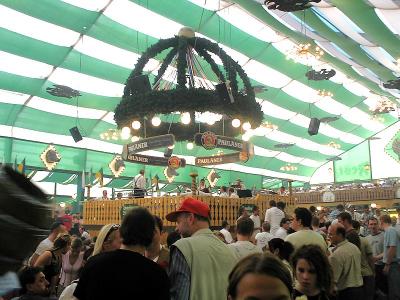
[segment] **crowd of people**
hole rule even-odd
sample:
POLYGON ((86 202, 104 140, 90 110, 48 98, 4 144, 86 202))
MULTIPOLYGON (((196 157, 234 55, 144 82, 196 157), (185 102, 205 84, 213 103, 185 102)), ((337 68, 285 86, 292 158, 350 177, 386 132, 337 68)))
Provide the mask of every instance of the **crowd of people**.
POLYGON ((176 222, 176 229, 169 233, 166 246, 161 243, 161 236, 164 231, 162 220, 145 209, 140 207, 129 210, 120 224, 104 225, 95 238, 91 238, 79 222, 79 216, 61 215, 51 227, 49 235, 34 250, 19 273, 20 289, 9 291, 0 295, 4 299, 34 300, 55 299, 65 300, 110 299, 233 299, 390 299, 400 299, 400 217, 394 225, 389 215, 379 213, 378 217, 370 211, 364 211, 364 215, 355 217, 355 211, 347 211, 340 205, 332 212, 297 206, 292 216, 285 211, 285 203, 270 201, 270 207, 262 214, 256 205, 249 214, 244 208, 235 225, 223 220, 221 230, 211 230, 210 225, 210 207, 200 201, 187 196, 177 210, 165 216, 168 221, 176 222), (360 233, 362 227, 368 228, 360 233))

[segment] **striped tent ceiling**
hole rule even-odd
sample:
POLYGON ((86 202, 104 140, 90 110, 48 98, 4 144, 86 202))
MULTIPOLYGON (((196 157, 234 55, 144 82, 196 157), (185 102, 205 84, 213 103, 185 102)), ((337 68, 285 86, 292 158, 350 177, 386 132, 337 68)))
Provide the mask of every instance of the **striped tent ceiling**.
MULTIPOLYGON (((245 164, 233 164, 218 166, 223 169, 281 178, 308 181, 317 168, 326 163, 328 159, 349 150, 399 120, 396 111, 374 119, 370 111, 383 96, 398 104, 400 91, 385 89, 383 83, 400 76, 400 0, 323 0, 306 11, 290 13, 267 9, 260 0, 131 0, 0 0, 0 133, 3 151, 11 150, 11 154, 5 157, 11 162, 18 156, 32 166, 42 166, 38 156, 44 148, 44 143, 52 143, 60 147, 65 169, 80 171, 85 168, 107 167, 112 154, 121 152, 122 142, 101 141, 100 133, 115 127, 113 110, 120 101, 126 79, 141 53, 160 39, 172 37, 184 26, 191 26, 198 36, 205 37, 217 43, 244 68, 254 85, 266 86, 267 90, 256 95, 264 113, 264 121, 277 125, 278 129, 261 132, 255 131, 251 140, 255 146, 255 156, 245 164), (309 43, 324 50, 325 54, 319 61, 309 60, 296 62, 286 59, 286 53, 301 43, 309 43), (69 99, 50 95, 45 89, 55 84, 64 85, 80 91, 81 97, 69 99), (311 64, 317 69, 336 69, 336 75, 327 81, 309 81, 305 75, 311 64), (309 136, 307 130, 311 117, 323 118, 339 116, 337 121, 321 124, 318 135, 309 136), (75 144, 68 129, 77 125, 85 139, 75 144), (318 89, 333 92, 333 97, 318 98, 318 89), (282 171, 281 167, 289 164, 294 165, 298 170, 282 171), (283 143, 295 144, 283 149, 274 146, 283 143)), ((184 144, 175 147, 174 153, 185 156, 189 164, 194 162, 194 156, 210 154, 198 147, 188 151, 184 144)), ((159 62, 153 60, 144 68, 151 73, 159 66, 159 62)), ((206 69, 207 79, 216 82, 215 74, 206 69)))

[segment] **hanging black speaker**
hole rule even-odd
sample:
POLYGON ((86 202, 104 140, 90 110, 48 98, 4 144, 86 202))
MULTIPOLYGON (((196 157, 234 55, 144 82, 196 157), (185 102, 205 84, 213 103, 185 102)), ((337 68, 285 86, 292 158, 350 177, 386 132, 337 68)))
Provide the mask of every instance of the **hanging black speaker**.
POLYGON ((314 135, 318 134, 318 132, 320 124, 320 120, 317 118, 311 118, 308 130, 308 134, 310 135, 314 135))
POLYGON ((78 128, 78 127, 74 126, 76 127, 74 127, 69 130, 71 135, 76 143, 77 142, 78 142, 82 140, 83 139, 81 134, 78 128))

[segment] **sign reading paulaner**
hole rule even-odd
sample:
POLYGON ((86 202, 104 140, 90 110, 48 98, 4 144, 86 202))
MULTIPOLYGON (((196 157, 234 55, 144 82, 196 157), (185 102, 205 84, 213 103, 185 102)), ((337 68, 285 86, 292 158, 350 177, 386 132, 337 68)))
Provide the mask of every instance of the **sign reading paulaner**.
POLYGON ((248 151, 248 145, 250 144, 241 140, 225 136, 216 135, 212 132, 208 131, 203 133, 197 133, 194 138, 196 145, 201 146, 208 150, 216 148, 222 148, 235 150, 240 151, 248 151))
POLYGON ((236 152, 238 153, 233 153, 229 154, 212 156, 202 157, 196 157, 195 160, 195 165, 198 166, 216 165, 220 164, 233 163, 239 161, 243 161, 243 162, 247 161, 249 157, 247 153, 245 152, 236 152))

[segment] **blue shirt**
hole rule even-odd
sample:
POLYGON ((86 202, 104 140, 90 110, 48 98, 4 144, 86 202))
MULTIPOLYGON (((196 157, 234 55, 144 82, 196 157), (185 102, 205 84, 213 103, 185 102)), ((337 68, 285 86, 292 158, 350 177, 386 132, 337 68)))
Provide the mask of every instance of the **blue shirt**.
POLYGON ((395 256, 392 260, 392 264, 394 262, 400 263, 400 237, 394 227, 389 227, 385 229, 384 238, 384 251, 383 262, 385 263, 387 262, 387 258, 388 248, 392 246, 396 247, 396 252, 395 256))

